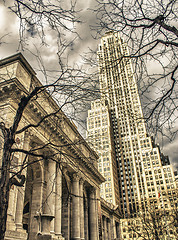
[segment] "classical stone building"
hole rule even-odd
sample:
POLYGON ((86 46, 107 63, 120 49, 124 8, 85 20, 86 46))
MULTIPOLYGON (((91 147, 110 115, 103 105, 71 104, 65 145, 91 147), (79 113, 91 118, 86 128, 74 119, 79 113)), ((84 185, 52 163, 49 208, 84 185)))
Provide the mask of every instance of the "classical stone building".
POLYGON ((119 206, 117 205, 113 205, 113 204, 108 202, 102 198, 101 199, 101 210, 102 234, 102 239, 105 240, 111 240, 120 239, 120 218, 121 218, 119 206))
MULTIPOLYGON (((29 102, 23 114, 22 120, 20 122, 19 129, 24 129, 16 135, 16 142, 13 147, 24 150, 36 154, 26 155, 24 151, 14 153, 11 165, 11 176, 21 170, 26 177, 26 181, 23 187, 13 185, 10 190, 6 232, 5 239, 8 240, 63 239, 83 239, 87 240, 108 239, 113 239, 119 236, 116 230, 119 220, 119 216, 114 206, 110 207, 105 204, 100 202, 100 184, 104 181, 104 177, 97 171, 97 155, 88 145, 78 132, 75 125, 70 121, 67 118, 46 90, 41 92, 29 102), (31 127, 26 130, 25 127, 29 124, 36 125, 45 116, 50 115, 36 127, 31 127), (102 225, 107 228, 107 236, 102 234, 102 225), (107 224, 100 221, 98 221, 107 217, 107 224), (97 217, 99 212, 101 217, 97 217), (56 114, 50 114, 56 112, 56 114)), ((20 53, 0 61, 0 117, 5 123, 7 127, 11 127, 20 99, 23 95, 27 96, 36 86, 42 86, 33 69, 20 53)), ((1 151, 3 142, 2 134, 0 134, 1 151)))

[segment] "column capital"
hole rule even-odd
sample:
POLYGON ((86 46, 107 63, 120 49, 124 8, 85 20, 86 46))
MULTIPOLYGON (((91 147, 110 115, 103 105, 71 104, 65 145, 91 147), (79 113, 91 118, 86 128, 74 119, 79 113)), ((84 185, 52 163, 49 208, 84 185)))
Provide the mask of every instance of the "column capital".
MULTIPOLYGON (((30 129, 26 130, 25 130, 23 138, 23 143, 30 143, 30 142, 32 139, 34 135, 31 131, 28 130, 30 129)), ((17 135, 16 141, 18 144, 19 139, 17 135)))
POLYGON ((92 185, 89 189, 89 193, 91 194, 96 192, 96 188, 93 186, 92 185))
POLYGON ((77 173, 73 173, 72 176, 72 209, 72 239, 80 239, 80 190, 79 183, 80 177, 77 173))
POLYGON ((75 173, 73 173, 72 176, 72 180, 74 181, 78 181, 82 178, 81 177, 79 174, 75 173))
POLYGON ((80 184, 83 185, 85 181, 84 180, 83 178, 80 178, 80 184))
POLYGON ((35 135, 28 129, 26 130, 25 131, 25 137, 30 137, 30 138, 35 135))
POLYGON ((67 174, 68 175, 67 171, 68 173, 68 170, 66 166, 62 164, 62 168, 63 174, 67 174))

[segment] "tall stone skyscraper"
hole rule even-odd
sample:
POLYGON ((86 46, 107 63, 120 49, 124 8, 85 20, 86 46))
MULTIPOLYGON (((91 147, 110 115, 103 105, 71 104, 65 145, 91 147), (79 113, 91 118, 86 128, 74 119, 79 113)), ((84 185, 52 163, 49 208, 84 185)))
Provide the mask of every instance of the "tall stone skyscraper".
POLYGON ((113 134, 111 123, 110 111, 109 110, 108 105, 106 105, 104 99, 103 101, 99 99, 91 103, 91 109, 88 113, 88 124, 87 139, 92 147, 96 150, 99 156, 98 168, 100 173, 104 176, 106 181, 101 185, 100 195, 107 201, 112 203, 115 205, 120 205, 119 196, 119 188, 118 181, 117 166, 115 154, 113 134))
POLYGON ((101 187, 101 195, 108 201, 113 201, 108 196, 107 188, 108 180, 108 173, 114 184, 116 180, 116 176, 111 174, 116 170, 113 166, 117 165, 117 179, 118 185, 111 195, 115 197, 114 203, 119 201, 121 205, 121 211, 124 217, 134 216, 134 214, 142 209, 146 209, 149 204, 156 199, 159 208, 162 204, 163 198, 159 198, 159 195, 170 189, 175 189, 174 175, 172 166, 167 166, 169 163, 160 152, 159 148, 147 134, 145 125, 139 96, 136 81, 134 77, 131 60, 129 54, 128 46, 116 32, 108 32, 101 40, 98 52, 100 89, 101 95, 101 99, 93 102, 89 111, 87 122, 87 137, 89 142, 93 144, 94 148, 98 151, 100 157, 98 165, 100 172, 106 177, 107 183, 101 187), (106 162, 103 153, 108 154, 112 152, 106 162), (105 145, 108 146, 109 151, 103 151, 105 145), (109 167, 110 174, 106 169, 107 162, 109 167), (107 116, 107 123, 104 119, 104 116, 107 116), (103 135, 104 131, 108 133, 103 135), (105 113, 102 109, 105 108, 105 113), (104 146, 102 142, 106 143, 104 146))

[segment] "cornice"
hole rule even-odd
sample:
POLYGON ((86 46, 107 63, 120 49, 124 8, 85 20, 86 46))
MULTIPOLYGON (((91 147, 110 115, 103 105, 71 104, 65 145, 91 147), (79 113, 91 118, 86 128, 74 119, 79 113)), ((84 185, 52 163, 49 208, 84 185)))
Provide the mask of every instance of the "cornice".
POLYGON ((25 69, 29 70, 27 71, 33 75, 36 75, 36 73, 28 62, 22 54, 21 52, 18 53, 8 57, 1 60, 0 61, 0 67, 5 67, 3 66, 8 65, 12 63, 12 62, 16 62, 18 61, 22 63, 22 64, 25 68, 25 69))
POLYGON ((104 211, 110 215, 112 215, 116 217, 121 218, 121 214, 119 213, 118 206, 113 205, 112 203, 108 203, 107 201, 102 198, 100 198, 101 206, 101 208, 104 214, 104 211))
POLYGON ((17 78, 13 78, 9 80, 7 80, 5 81, 0 83, 0 96, 4 96, 6 95, 9 97, 7 98, 11 98, 15 95, 13 94, 28 94, 28 93, 23 85, 19 82, 17 78), (11 95, 8 94, 11 93, 11 95))

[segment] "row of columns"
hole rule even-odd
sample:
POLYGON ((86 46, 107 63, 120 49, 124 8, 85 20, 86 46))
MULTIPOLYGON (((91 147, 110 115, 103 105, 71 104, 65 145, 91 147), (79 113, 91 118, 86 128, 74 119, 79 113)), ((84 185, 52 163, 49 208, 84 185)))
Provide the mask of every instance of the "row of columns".
MULTIPOLYGON (((90 231, 89 235, 91 240, 96 240, 98 235, 97 226, 97 214, 96 197, 96 193, 95 188, 90 188, 89 205, 88 207, 86 202, 86 206, 84 209, 84 201, 83 197, 84 193, 84 183, 83 179, 79 177, 76 173, 74 173, 72 179, 72 236, 71 236, 73 240, 77 239, 84 240, 86 235, 88 235, 88 228, 85 228, 84 223, 89 226, 90 231), (89 211, 87 210, 89 206, 89 211)), ((62 236, 61 230, 62 206, 62 174, 61 170, 58 165, 56 170, 56 162, 52 161, 49 161, 48 166, 48 173, 46 189, 46 194, 44 204, 43 212, 40 216, 42 234, 49 234, 53 231, 56 236, 62 236), (52 221, 53 217, 55 219, 52 221)), ((22 222, 23 218, 23 211, 24 199, 25 187, 19 187, 17 195, 16 217, 15 219, 16 227, 18 231, 23 230, 22 222)))
MULTIPOLYGON (((23 231, 23 226, 22 222, 23 218, 23 209, 25 193, 25 183, 24 186, 18 187, 17 188, 17 196, 16 209, 15 218, 16 230, 19 231, 23 231)), ((27 151, 29 150, 29 146, 30 136, 29 132, 25 132, 24 136, 23 145, 23 149, 27 151)), ((18 162, 19 164, 20 167, 25 158, 26 160, 25 164, 26 162, 27 164, 27 159, 28 159, 24 153, 22 153, 21 157, 22 158, 18 160, 21 162, 18 162)), ((27 174, 27 168, 23 169, 23 170, 21 174, 26 176, 27 174)))
POLYGON ((119 223, 115 221, 113 217, 106 217, 104 214, 102 217, 102 239, 105 240, 119 239, 119 223))
MULTIPOLYGON (((85 215, 90 217, 87 219, 89 225, 90 233, 90 240, 96 240, 98 235, 97 226, 97 215, 96 196, 96 192, 95 188, 91 188, 89 199, 89 211, 86 215, 84 212, 84 198, 83 200, 84 192, 84 181, 77 173, 73 173, 72 178, 71 186, 72 210, 72 223, 71 240, 85 240, 85 231, 84 222, 86 221, 85 215), (89 219, 89 223, 88 220, 89 219)), ((49 234, 50 230, 54 231, 55 235, 61 236, 61 230, 62 206, 62 173, 58 165, 56 170, 56 164, 54 161, 50 161, 48 165, 48 173, 46 191, 46 196, 43 214, 41 215, 42 223, 42 233, 49 234), (54 185, 55 179, 56 177, 56 185, 54 185), (51 220, 54 216, 54 221, 51 220), (55 195, 53 193, 55 188, 55 195), (51 226, 49 225, 51 221, 51 226), (55 174, 56 171, 56 176, 55 174)))
POLYGON ((110 219, 106 217, 103 215, 102 218, 103 230, 103 234, 102 234, 104 238, 102 239, 109 240, 111 239, 111 236, 110 231, 111 233, 110 228, 110 219))
POLYGON ((87 212, 85 214, 84 211, 84 202, 83 195, 84 197, 83 191, 84 187, 83 186, 84 181, 76 174, 73 174, 72 191, 72 240, 76 240, 79 239, 84 240, 85 238, 85 231, 84 222, 85 224, 89 224, 90 234, 90 239, 92 240, 96 240, 98 235, 97 226, 97 219, 96 192, 95 188, 91 188, 90 190, 89 203, 89 213, 87 207, 86 208, 87 212), (88 221, 88 214, 89 216, 89 222, 88 221))
MULTIPOLYGON (((72 196, 72 224, 71 239, 75 240, 77 239, 84 240, 87 234, 90 240, 94 240, 98 239, 97 223, 97 219, 96 190, 94 187, 90 187, 89 200, 88 202, 85 202, 85 209, 84 206, 84 181, 77 173, 73 173, 72 178, 71 184, 72 196)), ((62 236, 61 230, 62 230, 61 220, 62 216, 62 173, 60 168, 58 164, 54 161, 49 160, 47 168, 46 189, 46 195, 41 198, 45 198, 42 213, 38 216, 32 216, 37 217, 41 230, 42 234, 50 235, 52 232, 56 236, 62 236)), ((19 187, 17 191, 17 195, 16 210, 15 219, 16 231, 24 231, 22 222, 23 220, 23 211, 25 191, 25 186, 23 187, 19 187)), ((30 138, 28 132, 24 137, 23 147, 25 150, 29 150, 29 146, 30 138)), ((44 187, 44 183, 42 179, 38 182, 40 183, 42 189, 44 187)), ((23 174, 27 175, 26 174, 27 170, 25 169, 23 174)), ((33 226, 35 223, 31 219, 33 226)), ((24 159, 25 155, 20 158, 24 159)), ((33 184, 34 188, 37 185, 33 184)), ((39 207, 41 204, 39 202, 39 207)), ((39 200, 40 202, 40 195, 39 200)), ((35 210, 38 211, 38 209, 35 210)))
MULTIPOLYGON (((72 224, 71 239, 76 240, 87 240, 88 235, 90 240, 94 240, 98 239, 97 217, 96 194, 96 188, 90 188, 89 197, 89 201, 85 201, 85 208, 84 205, 84 181, 76 172, 72 176, 71 186, 72 210, 72 224)), ((58 164, 53 161, 49 161, 48 166, 48 171, 46 182, 46 194, 44 204, 43 213, 40 217, 42 234, 50 235, 52 232, 55 236, 59 236, 62 240, 62 232, 61 234, 62 226, 61 222, 62 216, 62 172, 58 164), (53 217, 55 219, 52 221, 53 217)), ((102 220, 103 229, 102 234, 105 240, 111 240, 113 235, 114 239, 119 237, 118 224, 114 220, 107 217, 103 215, 102 220)), ((19 231, 24 228, 22 227, 23 212, 24 194, 25 190, 24 187, 18 188, 17 199, 17 204, 15 221, 17 230, 19 231)))

